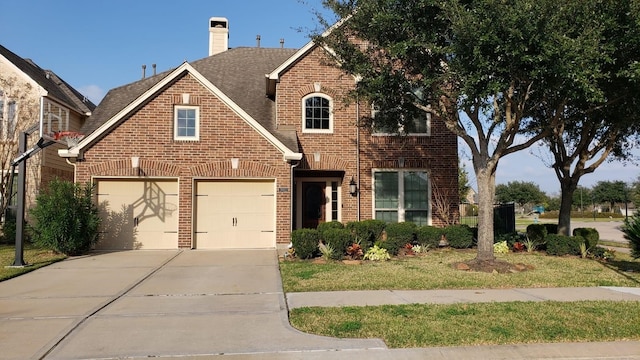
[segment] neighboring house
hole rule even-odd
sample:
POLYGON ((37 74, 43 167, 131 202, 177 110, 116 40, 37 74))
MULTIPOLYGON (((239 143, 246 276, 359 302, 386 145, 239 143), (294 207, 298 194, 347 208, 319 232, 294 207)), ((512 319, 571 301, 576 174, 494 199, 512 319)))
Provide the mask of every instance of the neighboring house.
MULTIPOLYGON (((95 108, 94 104, 50 70, 44 70, 30 60, 19 56, 0 45, 0 158, 3 174, 1 184, 3 190, 7 187, 11 176, 11 161, 18 156, 18 136, 22 131, 30 132, 28 147, 29 148, 39 140, 40 119, 58 131, 78 131, 95 108)), ((27 163, 27 192, 26 197, 27 207, 34 203, 36 194, 50 181, 56 177, 73 181, 74 168, 56 153, 63 146, 55 144, 32 156, 27 163)), ((3 209, 7 205, 4 198, 2 203, 3 209)))
POLYGON ((60 151, 60 155, 75 161, 77 181, 97 183, 97 200, 104 218, 102 239, 97 248, 123 249, 193 248, 197 249, 285 247, 289 242, 292 229, 314 228, 320 223, 334 220, 344 222, 375 218, 387 221, 413 221, 419 224, 443 225, 443 221, 432 211, 433 189, 441 189, 451 195, 451 211, 456 217, 458 208, 457 183, 458 165, 456 137, 441 124, 421 119, 420 133, 400 137, 375 133, 358 125, 361 117, 372 112, 370 104, 344 103, 345 96, 355 83, 355 79, 328 65, 324 50, 311 43, 298 50, 279 48, 227 48, 228 26, 225 18, 212 18, 210 22, 210 56, 205 58, 109 91, 81 131, 87 135, 76 147, 60 151))

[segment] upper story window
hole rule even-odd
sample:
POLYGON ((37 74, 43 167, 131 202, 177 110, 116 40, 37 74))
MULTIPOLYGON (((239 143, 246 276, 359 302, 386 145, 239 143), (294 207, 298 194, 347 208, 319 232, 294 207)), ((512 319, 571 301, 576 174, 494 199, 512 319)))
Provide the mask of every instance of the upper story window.
MULTIPOLYGON (((373 134, 385 136, 386 135, 398 135, 396 134, 414 136, 430 136, 431 120, 430 114, 423 112, 419 112, 413 116, 412 115, 411 121, 398 121, 397 123, 389 124, 388 123, 376 122, 376 116, 380 111, 373 106, 371 116, 373 120, 372 124, 373 128, 373 134)), ((399 114, 398 117, 401 120, 405 117, 399 114)))
POLYGON ((13 138, 15 133, 16 128, 17 114, 17 103, 16 101, 6 97, 4 93, 1 89, 0 92, 0 133, 4 139, 13 138))
POLYGON ((314 133, 329 133, 333 132, 333 121, 332 100, 327 96, 319 94, 311 94, 311 95, 304 97, 302 101, 303 109, 303 132, 314 133))
POLYGON ((176 106, 174 109, 174 140, 190 140, 195 141, 199 140, 199 107, 195 106, 176 106))

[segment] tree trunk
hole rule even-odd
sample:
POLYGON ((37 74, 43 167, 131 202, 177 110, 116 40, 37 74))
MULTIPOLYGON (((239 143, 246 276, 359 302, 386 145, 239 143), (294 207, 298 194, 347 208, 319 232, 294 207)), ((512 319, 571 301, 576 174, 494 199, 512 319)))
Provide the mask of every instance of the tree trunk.
POLYGON ((558 223, 558 234, 570 236, 571 234, 571 214, 573 198, 573 195, 576 189, 577 189, 578 181, 571 178, 560 179, 561 187, 561 200, 558 223))
POLYGON ((478 196, 478 232, 477 255, 476 259, 480 261, 493 261, 495 258, 493 250, 494 238, 494 230, 493 226, 494 216, 495 180, 495 176, 490 170, 484 169, 480 169, 480 171, 476 171, 477 176, 478 196))

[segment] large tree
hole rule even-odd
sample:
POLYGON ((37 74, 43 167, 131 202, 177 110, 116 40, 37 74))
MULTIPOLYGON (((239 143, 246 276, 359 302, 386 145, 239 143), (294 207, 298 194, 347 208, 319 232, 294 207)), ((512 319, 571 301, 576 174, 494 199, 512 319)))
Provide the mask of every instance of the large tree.
MULTIPOLYGON (((411 129, 413 117, 425 112, 431 115, 432 122, 441 121, 469 147, 478 187, 478 261, 494 261, 493 207, 495 196, 495 178, 499 159, 525 148, 550 135, 550 129, 557 128, 560 118, 551 117, 542 122, 532 116, 538 111, 539 101, 563 89, 561 85, 571 81, 570 71, 556 73, 556 55, 572 43, 558 43, 558 38, 573 35, 553 26, 554 22, 571 20, 571 14, 561 11, 564 1, 536 0, 325 0, 324 4, 344 20, 316 40, 329 49, 339 67, 359 80, 353 93, 354 98, 371 102, 378 109, 375 120, 377 126, 382 124, 402 130, 411 129)), ((575 4, 582 0, 568 0, 575 4)))
POLYGON ((600 181, 592 188, 591 194, 595 203, 609 203, 609 212, 613 212, 616 203, 623 204, 630 201, 631 195, 626 183, 622 181, 600 181))
POLYGON ((506 184, 501 184, 496 186, 496 200, 503 203, 510 202, 515 202, 523 209, 525 204, 539 204, 545 201, 547 197, 545 193, 541 190, 538 185, 532 182, 520 181, 513 181, 506 184))
POLYGON ((637 69, 640 56, 640 26, 637 0, 559 1, 555 8, 567 16, 551 18, 549 24, 557 30, 552 40, 558 45, 547 48, 557 60, 551 71, 558 75, 557 80, 550 85, 559 91, 545 93, 543 97, 538 97, 535 101, 539 104, 535 117, 544 122, 554 121, 556 125, 545 139, 553 157, 552 167, 561 185, 561 204, 559 218, 559 233, 569 235, 573 197, 582 176, 594 172, 604 161, 612 159, 624 160, 631 157, 630 150, 636 147, 638 130, 640 123, 640 74, 637 69))

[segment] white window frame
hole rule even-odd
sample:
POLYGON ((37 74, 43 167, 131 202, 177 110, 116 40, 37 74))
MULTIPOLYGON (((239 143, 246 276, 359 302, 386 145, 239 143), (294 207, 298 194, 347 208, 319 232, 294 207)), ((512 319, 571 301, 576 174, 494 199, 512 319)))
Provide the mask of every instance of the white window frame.
POLYGON ((432 209, 433 205, 431 183, 431 174, 427 169, 417 168, 395 169, 387 168, 385 169, 372 169, 371 183, 372 185, 372 218, 376 220, 376 210, 391 210, 387 208, 376 208, 376 200, 375 177, 375 173, 387 172, 396 173, 398 177, 398 222, 404 222, 407 209, 405 209, 405 194, 404 173, 409 172, 424 172, 427 176, 427 189, 428 209, 409 209, 410 211, 421 210, 427 210, 427 225, 432 225, 432 209))
POLYGON ((405 134, 403 130, 404 130, 402 126, 398 122, 398 133, 378 132, 375 127, 375 118, 378 111, 373 104, 371 107, 371 118, 373 119, 372 136, 395 136, 399 134, 409 136, 422 137, 426 137, 431 136, 431 114, 426 112, 426 125, 427 131, 423 133, 409 133, 405 134))
POLYGON ((199 141, 199 125, 200 121, 199 112, 199 106, 176 105, 174 108, 174 117, 173 121, 174 125, 174 140, 183 141, 199 141), (195 110, 195 135, 191 136, 178 136, 178 110, 195 110))
POLYGON ((301 116, 302 122, 302 133, 333 133, 333 120, 334 122, 333 110, 334 108, 333 99, 325 94, 321 93, 311 93, 302 98, 301 104, 302 112, 301 116), (327 99, 329 102, 329 129, 310 129, 306 128, 306 99, 317 97, 327 99))

